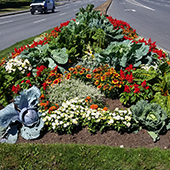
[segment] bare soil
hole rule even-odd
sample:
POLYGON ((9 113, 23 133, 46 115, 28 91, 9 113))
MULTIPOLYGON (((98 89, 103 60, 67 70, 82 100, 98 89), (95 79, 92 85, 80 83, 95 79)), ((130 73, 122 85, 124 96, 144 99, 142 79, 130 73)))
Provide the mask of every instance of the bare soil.
MULTIPOLYGON (((120 147, 133 148, 145 147, 148 148, 153 148, 157 147, 161 149, 170 149, 170 131, 163 135, 159 135, 160 139, 160 140, 154 143, 153 140, 147 132, 146 130, 142 130, 137 133, 138 134, 132 133, 125 133, 121 134, 116 131, 112 130, 104 132, 105 133, 98 132, 95 134, 88 132, 87 128, 83 128, 75 133, 71 135, 72 134, 61 134, 55 133, 51 131, 43 134, 37 139, 33 140, 26 140, 19 136, 17 143, 32 143, 36 144, 38 143, 42 144, 63 143, 67 144, 70 143, 80 144, 99 145, 103 145, 120 147)), ((118 99, 116 100, 106 99, 108 105, 110 110, 114 110, 116 107, 121 108, 125 108, 122 104, 118 99)))

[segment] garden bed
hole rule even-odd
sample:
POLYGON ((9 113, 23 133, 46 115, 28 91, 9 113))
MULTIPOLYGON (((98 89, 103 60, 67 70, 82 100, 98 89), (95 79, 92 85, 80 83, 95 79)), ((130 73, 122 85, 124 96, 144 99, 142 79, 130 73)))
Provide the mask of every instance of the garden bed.
MULTIPOLYGON (((103 132, 105 133, 98 132, 94 134, 88 132, 87 128, 85 128, 81 129, 75 133, 71 135, 72 134, 60 134, 52 132, 51 131, 43 134, 37 139, 33 140, 26 140, 20 136, 19 137, 17 141, 17 143, 33 143, 37 144, 38 143, 42 144, 63 143, 73 143, 80 144, 99 145, 103 145, 121 147, 136 148, 140 147, 153 148, 157 147, 163 149, 170 149, 170 132, 169 130, 166 134, 160 135, 159 134, 160 140, 154 143, 153 140, 147 132, 148 131, 142 130, 137 133, 138 134, 132 133, 125 133, 121 134, 116 131, 112 131, 114 130, 103 132)), ((121 108, 125 108, 119 100, 116 100, 106 99, 109 106, 109 109, 114 109, 117 107, 121 108)))

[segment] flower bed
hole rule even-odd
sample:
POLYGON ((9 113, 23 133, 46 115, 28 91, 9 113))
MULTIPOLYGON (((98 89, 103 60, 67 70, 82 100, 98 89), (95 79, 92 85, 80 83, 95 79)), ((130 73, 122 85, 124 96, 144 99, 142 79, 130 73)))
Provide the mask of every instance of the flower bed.
MULTIPOLYGON (((5 107, 9 103, 10 99, 14 98, 20 94, 24 89, 29 89, 33 86, 38 87, 41 92, 40 101, 38 109, 45 124, 44 127, 55 132, 60 132, 71 133, 78 127, 88 127, 89 132, 105 131, 113 129, 119 132, 136 132, 143 128, 146 129, 155 142, 159 139, 159 135, 165 132, 170 128, 169 81, 170 72, 169 65, 169 55, 156 47, 156 43, 149 40, 139 38, 135 30, 127 23, 113 18, 109 16, 100 14, 100 12, 93 10, 93 5, 89 4, 86 9, 81 8, 79 13, 76 14, 76 19, 71 20, 61 24, 57 27, 49 34, 44 34, 36 38, 33 43, 17 49, 15 48, 8 58, 2 60, 0 65, 1 73, 0 81, 1 85, 0 94, 1 94, 0 101, 5 107), (103 101, 103 97, 113 99, 119 99, 127 109, 118 108, 111 110, 107 109, 107 104, 103 101)), ((8 130, 4 126, 3 131, 8 130)), ((0 117, 2 122, 4 120, 0 117)))

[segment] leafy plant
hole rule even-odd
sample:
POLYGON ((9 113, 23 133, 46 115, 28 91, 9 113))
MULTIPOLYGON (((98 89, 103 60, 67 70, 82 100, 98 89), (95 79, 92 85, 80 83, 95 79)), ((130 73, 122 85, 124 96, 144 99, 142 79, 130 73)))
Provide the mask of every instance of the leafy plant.
POLYGON ((136 79, 133 75, 138 75, 139 72, 139 76, 143 77, 140 74, 142 72, 141 69, 137 69, 133 68, 132 64, 124 70, 120 70, 120 76, 122 79, 124 86, 124 91, 118 96, 120 96, 120 100, 123 104, 127 105, 131 105, 141 100, 149 100, 153 99, 153 94, 152 85, 148 83, 150 81, 145 81, 147 80, 143 78, 139 80, 140 79, 136 79), (132 74, 135 72, 136 74, 132 74))
POLYGON ((78 79, 73 79, 65 80, 67 79, 62 79, 62 80, 59 84, 55 85, 52 86, 48 88, 48 96, 47 94, 48 101, 58 104, 60 107, 63 101, 66 101, 76 97, 80 98, 84 98, 84 99, 88 96, 90 96, 93 102, 98 104, 102 104, 102 98, 103 94, 97 89, 94 86, 86 84, 85 83, 78 79))
POLYGON ((157 68, 156 70, 152 67, 151 66, 149 70, 139 69, 138 69, 132 73, 135 78, 134 81, 136 81, 140 82, 144 80, 145 80, 150 84, 152 89, 154 93, 153 96, 153 100, 152 98, 151 103, 156 103, 160 105, 167 113, 168 117, 170 117, 170 92, 169 94, 170 88, 170 67, 167 62, 162 62, 157 68))
POLYGON ((170 121, 167 116, 166 111, 164 111, 161 107, 161 106, 156 103, 151 103, 153 104, 148 103, 148 101, 144 100, 140 100, 140 101, 136 103, 136 105, 131 106, 131 110, 133 115, 133 118, 137 124, 138 128, 142 128, 146 129, 155 142, 158 140, 159 140, 159 134, 164 132, 169 129, 170 129, 170 121))
POLYGON ((110 43, 110 45, 105 49, 104 49, 99 53, 94 54, 94 55, 100 63, 106 63, 115 68, 116 71, 118 71, 121 69, 125 70, 124 69, 131 64, 135 67, 139 67, 142 64, 146 64, 150 65, 155 63, 156 61, 157 63, 157 58, 151 53, 149 53, 149 46, 148 46, 143 43, 137 43, 137 44, 131 40, 125 40, 121 42, 119 42, 115 41, 110 43))

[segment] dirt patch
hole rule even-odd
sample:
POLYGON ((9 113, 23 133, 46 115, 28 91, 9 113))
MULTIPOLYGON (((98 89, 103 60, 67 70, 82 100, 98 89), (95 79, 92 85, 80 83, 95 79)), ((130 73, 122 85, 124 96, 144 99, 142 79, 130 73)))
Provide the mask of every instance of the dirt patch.
MULTIPOLYGON (((43 144, 62 143, 69 143, 82 144, 97 145, 101 145, 114 146, 121 147, 136 148, 140 147, 153 148, 157 147, 163 149, 170 149, 170 131, 163 135, 158 135, 160 136, 160 140, 155 143, 154 144, 153 140, 147 132, 146 130, 142 130, 137 133, 138 134, 132 133, 125 133, 121 134, 116 131, 112 130, 108 131, 104 133, 98 132, 95 134, 88 132, 87 128, 84 128, 73 134, 74 135, 68 134, 60 134, 52 132, 48 132, 44 134, 41 135, 38 139, 32 140, 26 140, 19 136, 17 143, 32 143, 36 144, 38 143, 43 144)), ((116 100, 106 99, 108 106, 109 104, 109 109, 114 110, 116 107, 121 108, 125 108, 122 104, 118 99, 116 100)))

